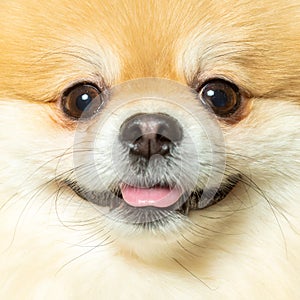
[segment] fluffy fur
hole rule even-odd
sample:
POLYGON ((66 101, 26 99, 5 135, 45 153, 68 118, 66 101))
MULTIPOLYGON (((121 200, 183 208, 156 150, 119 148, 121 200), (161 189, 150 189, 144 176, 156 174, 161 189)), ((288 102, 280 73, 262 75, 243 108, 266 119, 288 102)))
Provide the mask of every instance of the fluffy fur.
MULTIPOLYGON (((2 0, 0 4, 0 165, 0 298, 10 300, 71 299, 299 299, 300 241, 300 105, 300 6, 298 0, 246 1, 188 0, 115 1, 101 0, 58 0, 42 1, 2 0), (188 219, 179 218, 167 227, 154 230, 139 229, 112 221, 94 206, 78 197, 73 191, 59 184, 58 178, 72 170, 74 161, 74 147, 79 125, 64 115, 59 105, 62 92, 74 83, 88 81, 109 87, 144 77, 166 78, 187 86, 205 82, 209 78, 223 78, 234 82, 242 91, 247 103, 240 118, 232 122, 218 121, 225 142, 226 166, 239 171, 243 178, 229 195, 219 203, 203 210, 191 212, 188 219)), ((124 120, 136 112, 165 112, 177 117, 193 136, 195 145, 200 147, 202 138, 199 127, 185 112, 202 113, 203 107, 190 95, 181 96, 180 88, 164 91, 151 85, 151 93, 157 97, 167 97, 176 92, 182 109, 171 103, 142 101, 137 105, 125 101, 130 91, 121 90, 122 96, 119 100, 113 95, 97 120, 109 124, 97 137, 96 145, 99 149, 100 179, 109 184, 114 175, 107 166, 112 166, 111 157, 102 149, 112 149, 113 137, 124 120)), ((144 86, 139 84, 134 92, 138 98, 144 93, 144 86)))

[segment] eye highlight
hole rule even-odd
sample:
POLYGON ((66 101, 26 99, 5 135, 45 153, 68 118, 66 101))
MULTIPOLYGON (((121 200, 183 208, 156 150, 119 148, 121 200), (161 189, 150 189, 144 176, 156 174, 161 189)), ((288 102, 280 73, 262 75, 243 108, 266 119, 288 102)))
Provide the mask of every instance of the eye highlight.
POLYGON ((238 88, 233 84, 224 80, 218 79, 207 82, 200 88, 199 95, 200 99, 204 105, 207 105, 211 107, 215 114, 221 117, 227 117, 234 113, 239 107, 241 102, 241 96, 238 88))
POLYGON ((70 88, 63 94, 62 101, 62 107, 64 112, 70 117, 74 119, 89 119, 98 112, 103 105, 104 101, 103 93, 99 89, 93 85, 88 83, 82 83, 70 88))

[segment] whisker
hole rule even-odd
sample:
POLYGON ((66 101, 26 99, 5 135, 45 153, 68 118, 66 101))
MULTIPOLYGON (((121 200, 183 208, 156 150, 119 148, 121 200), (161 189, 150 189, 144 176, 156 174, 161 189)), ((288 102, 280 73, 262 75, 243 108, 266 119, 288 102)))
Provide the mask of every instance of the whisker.
POLYGON ((108 240, 112 237, 111 236, 107 236, 102 242, 97 245, 92 247, 88 250, 77 256, 71 259, 62 266, 60 267, 56 273, 57 276, 59 273, 68 266, 73 263, 77 260, 89 254, 97 249, 101 247, 104 247, 109 245, 114 242, 108 240))
POLYGON ((172 256, 173 261, 177 264, 182 268, 195 279, 200 282, 209 289, 212 290, 213 290, 210 286, 201 279, 185 266, 175 258, 173 257, 172 256))

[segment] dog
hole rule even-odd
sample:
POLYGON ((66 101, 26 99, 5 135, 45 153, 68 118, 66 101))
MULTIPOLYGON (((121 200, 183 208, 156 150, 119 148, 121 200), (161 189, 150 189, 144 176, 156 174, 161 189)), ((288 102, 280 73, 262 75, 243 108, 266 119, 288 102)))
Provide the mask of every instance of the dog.
POLYGON ((0 298, 6 300, 79 299, 300 299, 300 105, 300 4, 298 0, 233 1, 197 0, 90 0, 10 1, 2 0, 0 6, 0 125, 0 195, 0 298))

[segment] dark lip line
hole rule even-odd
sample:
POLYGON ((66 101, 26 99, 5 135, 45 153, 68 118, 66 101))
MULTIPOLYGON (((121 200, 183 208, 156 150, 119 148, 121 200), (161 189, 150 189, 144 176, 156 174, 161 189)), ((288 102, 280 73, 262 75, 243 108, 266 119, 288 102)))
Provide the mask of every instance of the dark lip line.
MULTIPOLYGON (((213 193, 211 198, 209 198, 204 206, 200 204, 201 197, 203 194, 203 189, 195 190, 188 195, 184 194, 186 201, 180 199, 173 205, 169 207, 165 208, 159 208, 160 210, 171 211, 175 211, 183 215, 188 216, 189 212, 191 211, 204 209, 208 207, 216 204, 226 198, 240 180, 241 176, 238 174, 232 175, 228 178, 228 183, 226 184, 224 183, 213 193)), ((86 201, 91 202, 102 207, 109 207, 111 212, 122 205, 129 207, 127 208, 137 209, 136 207, 132 207, 126 203, 123 199, 121 192, 119 188, 114 192, 108 190, 104 192, 88 191, 83 190, 77 182, 67 180, 63 182, 69 187, 81 198, 86 201)), ((149 207, 145 207, 144 209, 149 209, 149 207)), ((154 209, 158 209, 158 208, 151 208, 154 209)))
MULTIPOLYGON (((227 196, 233 189, 241 179, 241 176, 238 174, 230 176, 227 184, 221 184, 219 188, 216 189, 215 192, 213 192, 212 197, 209 198, 207 203, 203 206, 201 206, 200 199, 198 198, 201 198, 203 193, 203 190, 200 190, 200 194, 198 190, 193 191, 189 197, 189 198, 181 207, 182 211, 178 211, 184 215, 188 215, 190 211, 197 210, 201 210, 209 207, 214 205, 218 203, 227 197, 227 196)), ((214 190, 213 188, 212 190, 205 191, 209 193, 214 190)))

